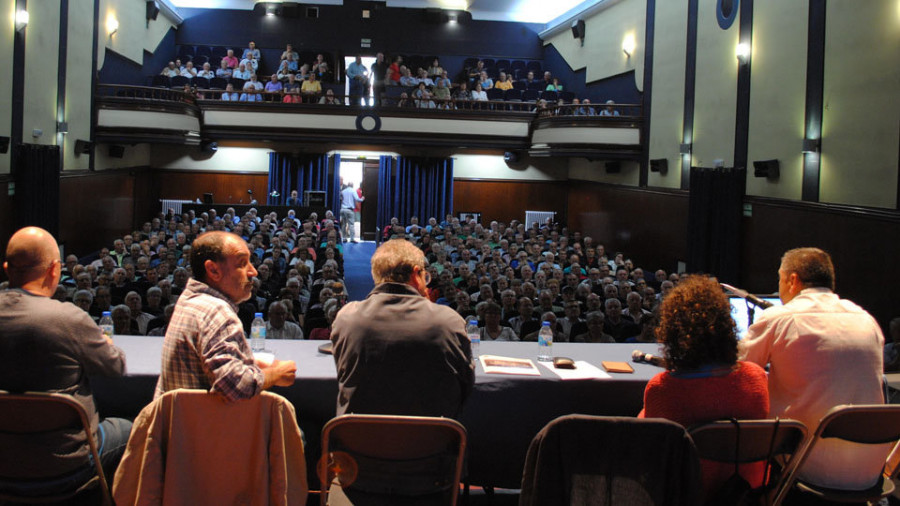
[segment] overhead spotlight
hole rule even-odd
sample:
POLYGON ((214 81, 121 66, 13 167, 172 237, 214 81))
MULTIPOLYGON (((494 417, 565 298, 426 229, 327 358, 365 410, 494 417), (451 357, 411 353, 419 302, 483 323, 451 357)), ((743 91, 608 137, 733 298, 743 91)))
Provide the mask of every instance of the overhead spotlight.
POLYGON ((451 13, 449 16, 448 22, 451 24, 455 24, 458 23, 458 15, 454 13, 451 13))
POLYGON ((634 34, 629 34, 625 36, 623 41, 622 48, 627 57, 631 57, 634 52, 636 48, 636 40, 634 34))
POLYGON ((27 26, 29 22, 29 13, 24 9, 22 10, 18 10, 15 15, 15 30, 20 31, 24 30, 27 26))
POLYGON ((737 45, 735 53, 737 58, 742 65, 748 63, 751 53, 751 46, 747 43, 741 43, 737 45))
POLYGON ((267 4, 265 14, 267 16, 275 16, 277 13, 277 8, 275 5, 270 3, 271 4, 267 4))

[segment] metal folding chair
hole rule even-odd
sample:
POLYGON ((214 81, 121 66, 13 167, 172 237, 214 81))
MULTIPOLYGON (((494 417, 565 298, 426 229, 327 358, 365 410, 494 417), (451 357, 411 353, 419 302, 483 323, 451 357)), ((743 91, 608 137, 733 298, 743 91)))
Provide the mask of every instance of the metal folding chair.
MULTIPOLYGON (((826 439, 836 439, 864 445, 874 445, 892 443, 895 449, 900 436, 900 405, 841 405, 833 408, 823 417, 816 431, 803 448, 795 457, 785 471, 785 477, 775 499, 774 505, 779 505, 793 488, 827 501, 857 503, 876 501, 891 494, 894 490, 893 479, 897 477, 900 466, 891 466, 889 473, 886 465, 874 486, 863 490, 842 490, 826 488, 798 479, 797 474, 817 444, 826 439)), ((890 450, 885 460, 885 465, 890 459, 890 450)))
POLYGON ((0 445, 0 500, 14 502, 40 503, 57 502, 69 499, 88 489, 99 486, 104 506, 112 504, 108 483, 103 471, 99 453, 99 445, 93 436, 89 418, 83 406, 70 395, 55 393, 31 392, 15 394, 0 390, 0 437, 14 438, 19 442, 27 442, 23 445, 15 444, 21 453, 7 445, 0 445), (42 454, 38 448, 26 450, 28 438, 63 430, 83 433, 89 447, 90 461, 86 459, 83 468, 62 476, 44 476, 25 478, 12 475, 26 462, 32 462, 39 468, 43 462, 51 462, 54 457, 48 453, 42 454))
MULTIPOLYGON (((737 424, 728 420, 705 423, 692 427, 689 431, 697 449, 700 458, 717 462, 743 464, 764 461, 777 458, 786 469, 807 436, 807 429, 803 423, 795 420, 786 419, 782 420, 737 420, 737 424)), ((785 473, 780 473, 778 479, 769 485, 772 496, 780 489, 785 473)), ((772 480, 771 475, 766 478, 772 480)))
POLYGON ((375 415, 345 415, 330 420, 323 429, 322 442, 322 458, 318 469, 322 490, 320 498, 321 504, 410 505, 427 505, 431 504, 456 505, 466 443, 466 430, 461 424, 451 419, 426 417, 375 415))

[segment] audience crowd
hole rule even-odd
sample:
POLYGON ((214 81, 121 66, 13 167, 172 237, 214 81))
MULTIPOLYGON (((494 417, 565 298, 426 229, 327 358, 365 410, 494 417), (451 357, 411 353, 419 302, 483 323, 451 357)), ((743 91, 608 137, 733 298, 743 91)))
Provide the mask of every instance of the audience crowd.
MULTIPOLYGON (((542 113, 541 101, 556 106, 553 113, 559 115, 592 116, 618 116, 619 112, 611 99, 603 106, 594 106, 588 98, 580 99, 564 91, 564 84, 547 69, 536 79, 534 70, 515 69, 497 66, 486 66, 483 59, 465 67, 452 79, 437 57, 430 64, 412 61, 408 67, 402 56, 396 56, 388 63, 384 54, 379 52, 374 63, 368 69, 358 57, 344 69, 345 78, 350 83, 349 102, 369 103, 366 98, 373 92, 372 105, 437 109, 485 108, 478 102, 503 101, 535 104, 533 112, 542 113)), ((238 60, 232 49, 214 65, 205 61, 198 70, 192 61, 171 60, 159 74, 168 78, 183 77, 190 80, 185 89, 187 101, 192 102, 197 98, 216 99, 228 101, 270 101, 289 103, 313 103, 343 105, 344 100, 334 100, 334 90, 328 86, 336 80, 322 54, 318 54, 314 62, 301 63, 299 55, 289 43, 282 53, 275 73, 263 75, 260 68, 261 55, 252 40, 238 60)))

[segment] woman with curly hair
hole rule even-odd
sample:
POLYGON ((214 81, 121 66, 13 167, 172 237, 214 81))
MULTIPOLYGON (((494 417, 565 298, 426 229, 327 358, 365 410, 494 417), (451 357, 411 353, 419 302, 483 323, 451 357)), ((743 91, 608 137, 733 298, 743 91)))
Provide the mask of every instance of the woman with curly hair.
MULTIPOLYGON (((762 419, 768 417, 769 401, 766 372, 756 364, 737 360, 738 345, 728 300, 715 280, 700 275, 692 275, 683 280, 666 296, 659 308, 659 325, 656 331, 657 340, 665 347, 663 353, 667 370, 658 374, 648 382, 644 394, 644 408, 639 417, 666 418, 687 427, 698 423, 730 418, 743 419, 762 419)), ((734 465, 702 461, 704 492, 708 498, 734 471, 734 465)), ((763 484, 764 462, 741 465, 740 473, 754 488, 763 484)))

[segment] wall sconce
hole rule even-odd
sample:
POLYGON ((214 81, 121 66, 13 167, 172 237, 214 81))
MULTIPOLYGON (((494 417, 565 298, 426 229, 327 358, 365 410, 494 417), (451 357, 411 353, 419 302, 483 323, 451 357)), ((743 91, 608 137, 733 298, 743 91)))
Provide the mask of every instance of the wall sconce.
POLYGON ((25 10, 18 10, 15 15, 15 31, 20 32, 26 28, 29 22, 29 13, 25 10))
POLYGON ((690 143, 681 143, 680 146, 679 150, 680 154, 685 155, 690 155, 692 150, 692 144, 690 143))
POLYGON ((629 34, 625 36, 622 44, 622 48, 627 57, 631 57, 634 52, 636 48, 636 42, 635 38, 633 34, 629 34))
POLYGON ((820 148, 820 139, 804 139, 802 145, 802 153, 818 153, 820 148))
POLYGON ((742 65, 747 64, 750 58, 751 50, 751 46, 747 43, 741 43, 737 45, 735 53, 738 60, 742 65))
POLYGON ((119 26, 119 22, 113 14, 108 14, 105 25, 109 36, 111 36, 117 33, 119 26))
POLYGON ((67 134, 68 132, 68 126, 67 122, 63 121, 59 121, 58 123, 57 121, 57 133, 62 134, 67 134))

